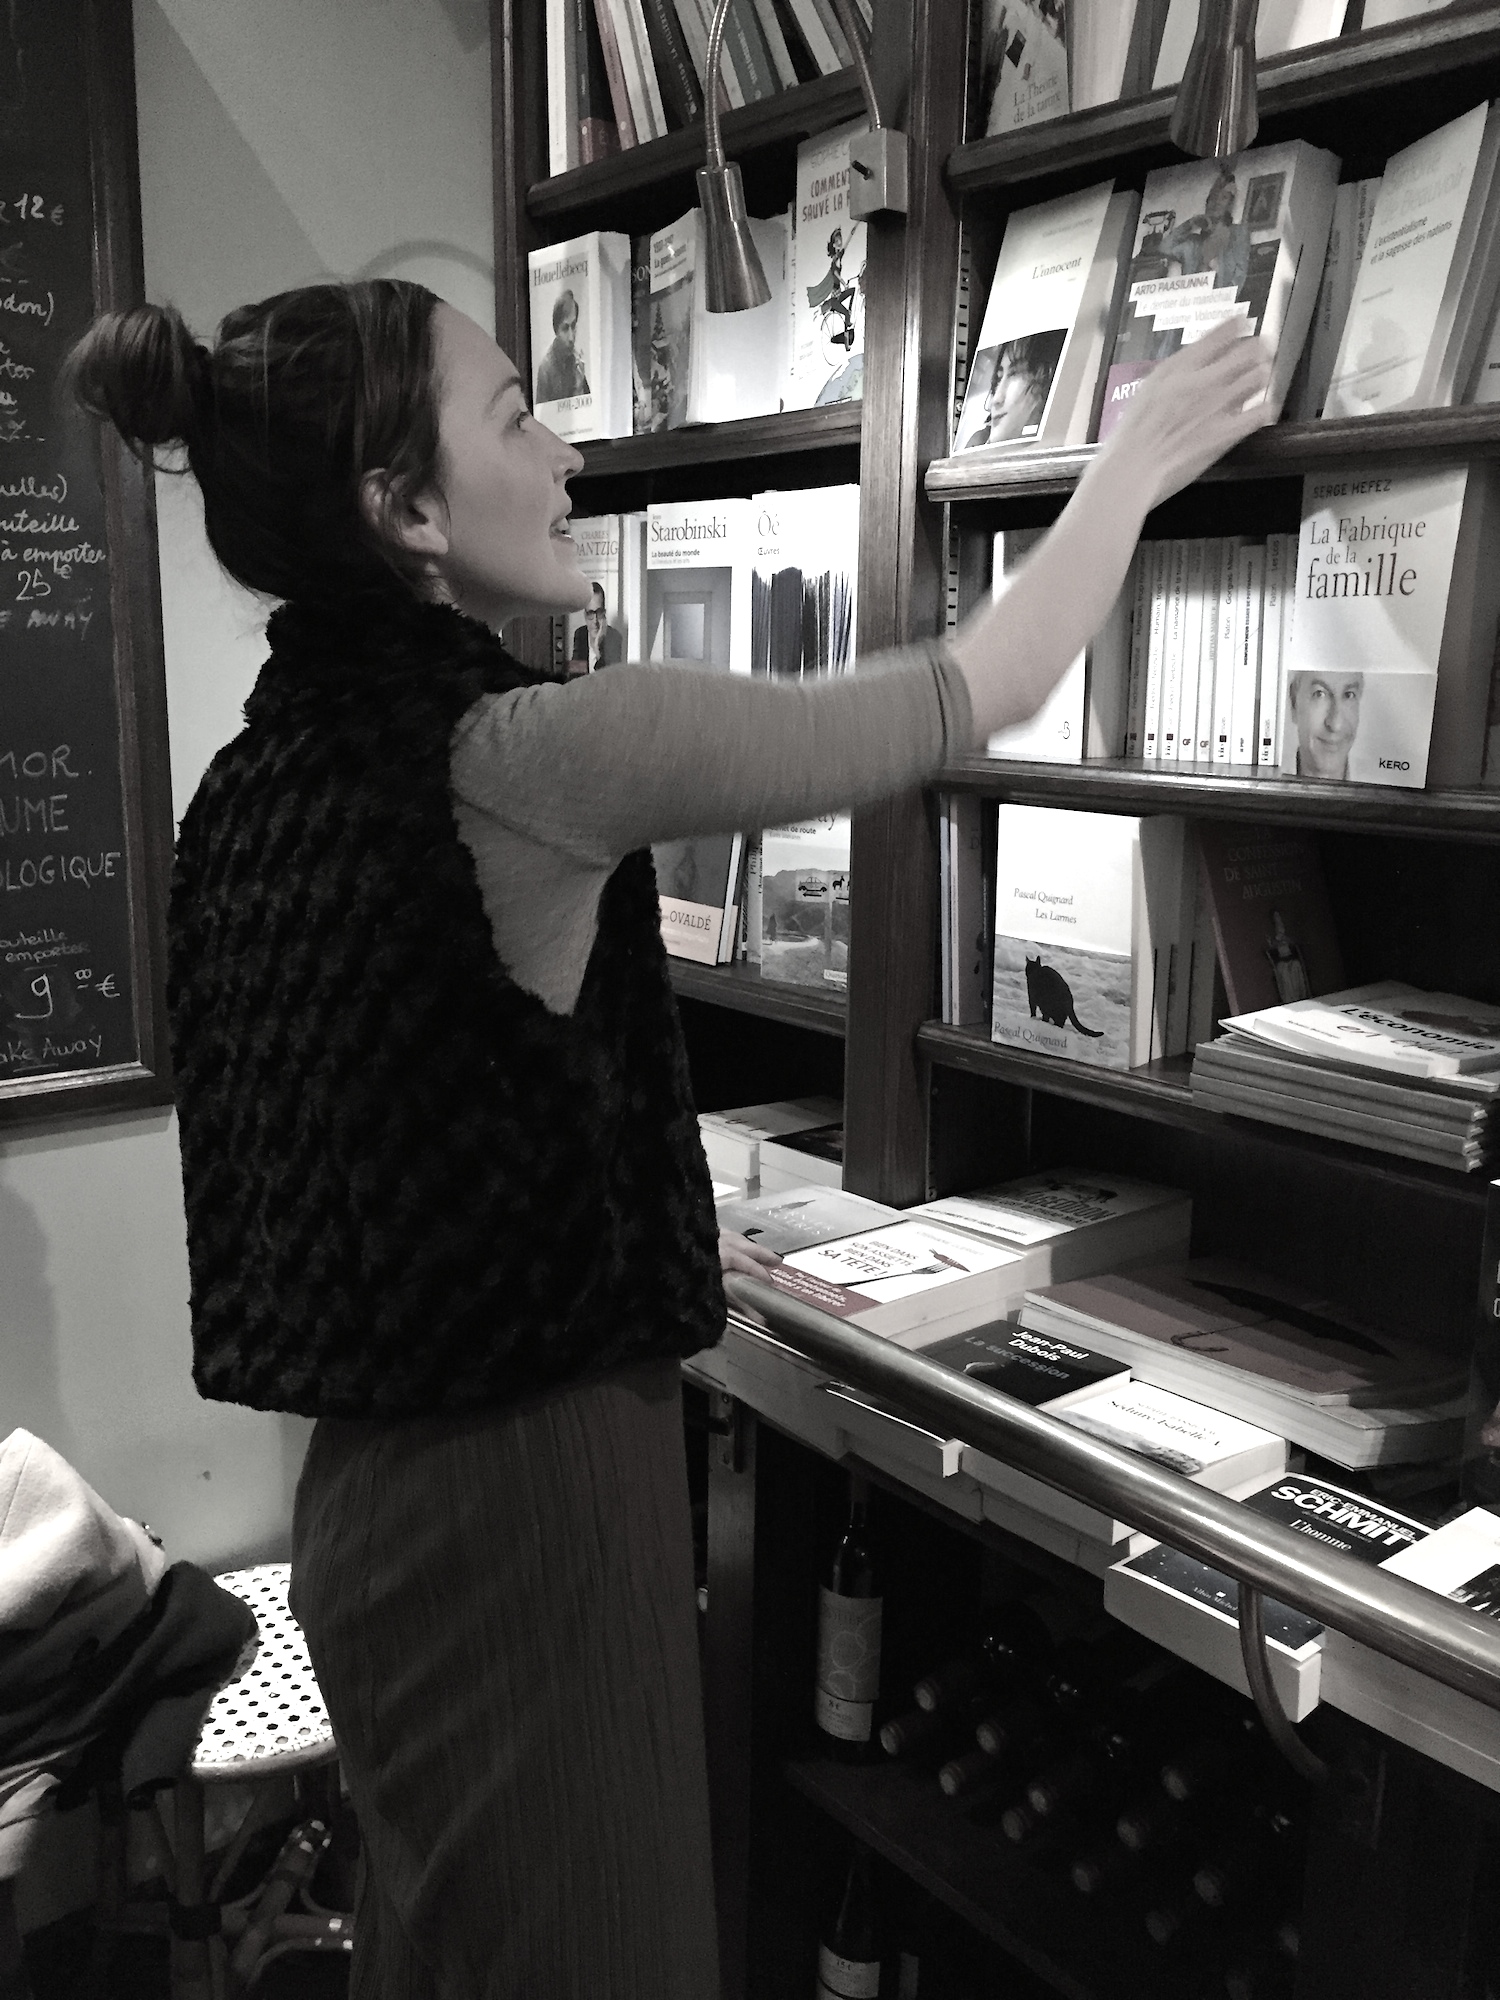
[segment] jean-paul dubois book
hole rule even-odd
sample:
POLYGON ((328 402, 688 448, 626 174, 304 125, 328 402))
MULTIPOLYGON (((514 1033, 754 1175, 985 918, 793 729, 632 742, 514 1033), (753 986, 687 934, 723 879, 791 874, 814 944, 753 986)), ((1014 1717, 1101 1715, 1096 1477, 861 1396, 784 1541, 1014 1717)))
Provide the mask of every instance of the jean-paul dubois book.
POLYGON ((1226 161, 1200 161, 1159 169, 1145 181, 1125 302, 1107 373, 1099 426, 1101 440, 1117 426, 1140 382, 1165 358, 1229 320, 1266 341, 1275 358, 1266 398, 1273 415, 1279 415, 1311 322, 1331 223, 1339 163, 1334 155, 1297 141, 1246 152, 1226 161))
MULTIPOLYGON (((1332 1629, 1324 1639, 1323 1692, 1325 1701, 1495 1790, 1500 1788, 1500 1713, 1471 1697, 1450 1689, 1332 1629)), ((1379 1567, 1423 1587, 1481 1618, 1500 1620, 1500 1513, 1474 1508, 1386 1556, 1379 1567)))
POLYGON ((1476 785, 1481 779, 1500 592, 1500 491, 1491 468, 1481 464, 1410 472, 1375 465, 1307 476, 1295 579, 1296 599, 1286 650, 1281 770, 1288 775, 1419 788, 1425 784, 1476 785))
POLYGON ((854 667, 857 612, 859 489, 854 484, 763 493, 752 496, 752 672, 773 678, 798 680, 847 671, 854 667))
POLYGON ((981 49, 980 131, 987 136, 1019 130, 1031 124, 1064 115, 1070 110, 1067 0, 984 0, 981 49))
POLYGON ((1012 1251, 936 1225, 903 1218, 894 1224, 793 1252, 767 1272, 767 1281, 789 1296, 908 1346, 914 1336, 941 1320, 952 1330, 999 1319, 1018 1302, 1032 1266, 1028 1253, 1012 1251))
POLYGON ((1495 115, 1483 103, 1391 157, 1385 167, 1323 411, 1325 419, 1452 403, 1462 394, 1477 358, 1495 296, 1496 167, 1500 141, 1495 115))
POLYGON ((1344 983, 1343 965, 1316 842, 1308 833, 1291 828, 1200 821, 1195 829, 1218 955, 1230 1008, 1237 1014, 1286 1004, 1339 989, 1344 983))
MULTIPOLYGON (((1106 1572, 1103 1599, 1107 1612, 1225 1682, 1247 1692, 1238 1637, 1238 1582, 1211 1566, 1162 1544, 1153 1544, 1106 1572)), ((1347 1489, 1308 1476, 1277 1471, 1243 1502, 1256 1515, 1371 1567, 1426 1540, 1425 1524, 1347 1489)), ((1318 1704, 1327 1635, 1317 1619, 1269 1598, 1262 1612, 1273 1683, 1292 1719, 1301 1720, 1318 1704)))
POLYGON ((1181 1191, 1121 1177, 1064 1169, 1033 1174, 993 1188, 939 1198, 910 1212, 1012 1247, 1040 1251, 1051 1283, 1148 1258, 1155 1260, 1187 1255, 1191 1224, 1191 1197, 1181 1191))
POLYGON ((1138 818, 1002 805, 998 815, 991 1039, 1037 1053, 1124 1070, 1163 1052, 1170 962, 1182 901, 1183 823, 1169 817, 1138 818))
POLYGON ((866 226, 850 217, 848 202, 850 140, 868 128, 858 121, 807 140, 798 148, 795 202, 793 211, 791 345, 784 408, 805 408, 862 398, 864 361, 866 226))
POLYGON ((533 404, 537 416, 559 436, 570 441, 631 435, 630 238, 618 232, 596 232, 528 253, 533 404))
POLYGON ((761 902, 760 957, 762 978, 841 992, 847 989, 850 903, 850 818, 846 815, 832 815, 764 831, 761 840, 761 902))

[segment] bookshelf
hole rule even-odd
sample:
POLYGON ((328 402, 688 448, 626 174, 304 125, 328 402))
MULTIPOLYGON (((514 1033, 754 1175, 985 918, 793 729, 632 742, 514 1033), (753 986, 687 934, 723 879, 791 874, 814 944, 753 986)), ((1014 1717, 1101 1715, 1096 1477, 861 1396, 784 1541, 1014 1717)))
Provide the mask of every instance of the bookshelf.
MULTIPOLYGON (((1177 1183, 1194 1191, 1197 1249, 1271 1263, 1365 1313, 1456 1351, 1470 1341, 1485 1203, 1485 1181, 1211 1112, 1192 1102, 1186 1059, 1120 1074, 1023 1055, 937 1021, 938 883, 935 792, 945 787, 1028 804, 1293 824, 1319 832, 1351 977, 1396 976, 1500 1001, 1500 793, 1399 791, 1104 763, 1069 767, 969 759, 944 772, 930 793, 905 795, 855 815, 848 998, 768 983, 741 969, 673 964, 697 1084, 713 1105, 829 1088, 819 1064, 843 1063, 848 1188, 899 1206, 1034 1166, 1083 1165, 1177 1183)), ((857 477, 862 487, 859 652, 931 637, 982 589, 992 529, 1049 521, 1091 461, 1093 450, 950 456, 950 421, 962 356, 961 296, 981 308, 1007 212, 1112 174, 1131 186, 1168 158, 1169 92, 1093 109, 1003 139, 965 140, 969 37, 962 0, 877 0, 873 63, 883 106, 911 137, 911 209, 869 226, 864 404, 587 445, 574 492, 579 513, 857 477)), ((752 1913, 755 1846, 778 1838, 767 1773, 876 1849, 1015 1955, 1050 1990, 1083 1996, 1108 1991, 1082 1937, 1038 1943, 975 1851, 927 1824, 889 1772, 852 1773, 785 1754, 804 1724, 811 1523, 829 1524, 833 1470, 723 1397, 707 1419, 711 1599, 706 1656, 726 2000, 779 1990, 756 1979, 752 1913), (824 1478, 822 1515, 798 1482, 824 1478)), ((497 337, 527 366, 526 251, 590 227, 655 227, 691 204, 700 138, 685 132, 548 180, 541 8, 530 0, 493 0, 497 337)), ((1500 5, 1484 3, 1312 47, 1262 66, 1262 142, 1302 135, 1343 155, 1346 175, 1377 173, 1388 153, 1500 88, 1500 5)), ((1178 522, 1204 511, 1211 528, 1154 523, 1148 534, 1294 527, 1302 473, 1359 459, 1412 465, 1500 457, 1500 411, 1483 408, 1277 427, 1251 439, 1179 503, 1178 522)), ((1405 1856, 1404 1898, 1441 1879, 1443 1842, 1423 1844, 1406 1824, 1360 1835, 1360 1854, 1308 1914, 1339 1947, 1298 2000, 1396 2000, 1379 1944, 1380 1843, 1405 1856)), ((851 76, 817 82, 724 118, 726 149, 744 162, 752 211, 790 199, 797 141, 859 112, 851 76)))

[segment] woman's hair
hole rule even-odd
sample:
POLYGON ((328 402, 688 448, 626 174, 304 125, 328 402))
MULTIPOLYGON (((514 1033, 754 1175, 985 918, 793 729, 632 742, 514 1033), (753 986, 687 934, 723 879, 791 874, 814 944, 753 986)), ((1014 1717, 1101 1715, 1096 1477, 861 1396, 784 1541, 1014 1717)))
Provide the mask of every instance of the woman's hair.
POLYGON ((112 423, 131 450, 149 465, 167 448, 167 470, 191 470, 202 491, 208 540, 224 569, 252 590, 287 600, 346 593, 416 572, 388 527, 402 501, 438 484, 439 431, 433 324, 437 296, 418 284, 383 279, 303 287, 238 309, 223 319, 213 350, 196 341, 175 309, 146 304, 101 317, 74 347, 64 370, 64 383, 85 410, 112 423), (382 526, 371 527, 361 506, 361 481, 378 468, 386 472, 382 526))
POLYGON ((1056 345, 1049 335, 1019 336, 1001 344, 996 350, 991 377, 992 389, 1008 361, 1013 371, 1033 380, 1046 376, 1056 360, 1056 345))

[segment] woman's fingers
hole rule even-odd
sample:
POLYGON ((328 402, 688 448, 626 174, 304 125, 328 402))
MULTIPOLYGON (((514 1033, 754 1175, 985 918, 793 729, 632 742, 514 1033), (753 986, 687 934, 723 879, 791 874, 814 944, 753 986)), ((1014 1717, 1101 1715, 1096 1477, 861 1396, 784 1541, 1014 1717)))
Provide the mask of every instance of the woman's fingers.
POLYGON ((739 1232, 721 1227, 719 1233, 719 1245, 722 1269, 726 1272, 734 1271, 754 1277, 762 1276, 766 1269, 779 1263, 781 1259, 777 1254, 757 1244, 739 1232))
POLYGON ((1144 379, 1124 419, 1106 447, 1135 462, 1154 504, 1192 481, 1228 449, 1271 420, 1265 394, 1271 375, 1270 357, 1262 342, 1243 333, 1241 322, 1222 325, 1161 363, 1144 379))

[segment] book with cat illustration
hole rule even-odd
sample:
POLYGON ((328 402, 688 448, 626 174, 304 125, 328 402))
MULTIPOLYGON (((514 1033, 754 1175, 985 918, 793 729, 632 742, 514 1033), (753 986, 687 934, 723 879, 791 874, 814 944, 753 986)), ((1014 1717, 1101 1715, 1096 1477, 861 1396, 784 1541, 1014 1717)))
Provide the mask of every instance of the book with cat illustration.
POLYGON ((1183 850, 1183 822, 1168 817, 1138 818, 1002 805, 998 816, 991 1039, 1037 1053, 1121 1070, 1163 1054, 1172 951, 1180 915, 1183 850))

